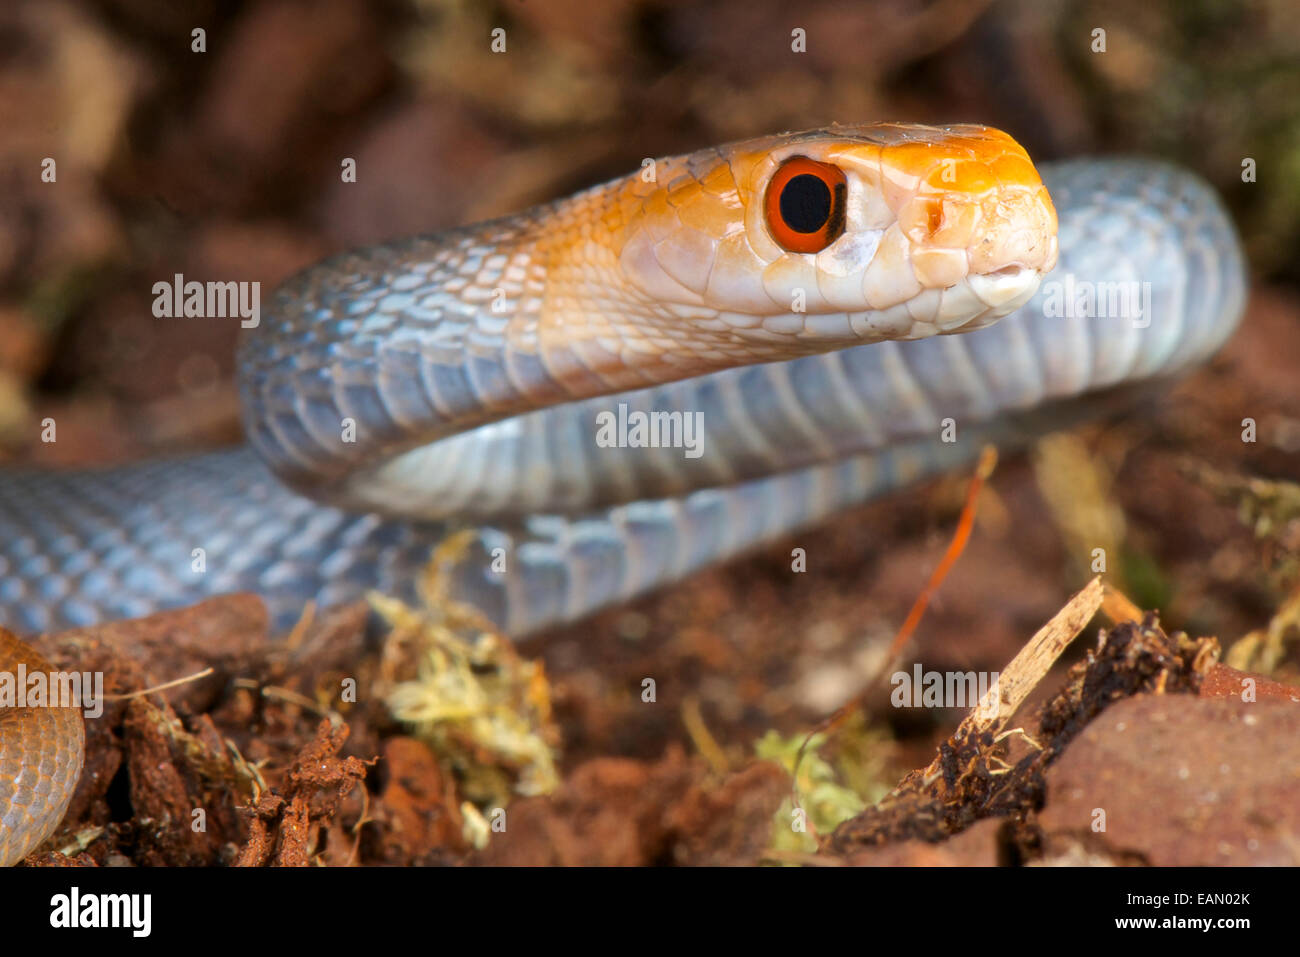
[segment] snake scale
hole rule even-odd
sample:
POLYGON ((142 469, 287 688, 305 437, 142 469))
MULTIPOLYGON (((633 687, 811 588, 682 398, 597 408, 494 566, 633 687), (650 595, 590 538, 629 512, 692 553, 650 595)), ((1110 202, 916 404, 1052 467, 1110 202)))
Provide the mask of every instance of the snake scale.
MULTIPOLYGON (((1214 192, 1189 172, 1144 159, 1085 159, 1035 167, 1014 139, 987 127, 872 124, 776 135, 650 162, 635 174, 507 218, 345 253, 285 282, 241 343, 237 366, 248 448, 93 472, 0 472, 0 623, 25 634, 131 616, 234 590, 263 594, 278 626, 292 623, 308 600, 335 605, 376 589, 410 599, 431 548, 455 529, 470 529, 469 544, 451 571, 452 596, 471 602, 516 637, 581 616, 969 459, 984 442, 1016 444, 1107 407, 1107 398, 1172 377, 1207 359, 1232 333, 1245 306, 1246 272, 1238 237, 1214 192), (596 422, 615 411, 628 420, 699 423, 699 448, 602 441, 596 422)), ((58 825, 81 765, 80 731, 61 709, 0 708, 0 863, 21 859, 58 825)), ((7 635, 0 645, 0 671, 44 663, 7 635)))

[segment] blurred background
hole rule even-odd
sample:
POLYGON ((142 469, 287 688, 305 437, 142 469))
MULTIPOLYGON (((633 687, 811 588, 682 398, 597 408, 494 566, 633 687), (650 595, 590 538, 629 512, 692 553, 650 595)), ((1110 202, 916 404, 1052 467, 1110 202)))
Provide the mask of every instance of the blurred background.
MULTIPOLYGON (((1124 559, 1114 575, 1144 607, 1160 607, 1166 624, 1233 643, 1257 629, 1246 664, 1295 671, 1300 633, 1286 610, 1300 554, 1300 409, 1295 362, 1300 355, 1300 23, 1291 0, 1080 0, 824 0, 793 5, 779 0, 507 0, 497 3, 462 0, 30 0, 0 7, 0 461, 70 466, 119 462, 239 441, 231 367, 237 323, 154 319, 151 285, 165 278, 259 280, 267 290, 292 272, 344 247, 503 214, 638 168, 641 160, 771 131, 877 119, 988 123, 1012 132, 1038 161, 1098 152, 1163 155, 1195 169, 1220 190, 1242 230, 1254 276, 1253 302, 1241 332, 1215 363, 1139 414, 1052 441, 1001 466, 983 500, 974 541, 917 636, 925 667, 1000 667, 1088 576, 1077 542, 1109 542, 1124 559), (55 416, 60 441, 42 445, 38 422, 55 416), (1241 443, 1242 417, 1259 421, 1259 442, 1241 443), (57 184, 41 182, 42 158, 57 159, 57 184), (356 158, 358 182, 340 183, 343 158, 356 158), (492 29, 505 29, 506 53, 491 52, 492 29), (206 52, 191 51, 193 29, 206 31, 206 52), (793 29, 806 31, 806 52, 792 52, 793 29), (1255 160, 1256 182, 1242 182, 1244 159, 1255 160)), ((597 753, 649 757, 711 741, 713 761, 739 761, 768 728, 793 733, 854 695, 943 551, 966 485, 962 476, 930 483, 889 504, 871 506, 799 538, 810 559, 806 576, 789 574, 790 542, 551 636, 541 646, 556 685, 569 759, 597 753), (633 690, 649 671, 682 707, 638 708, 633 690)), ((884 710, 904 767, 917 766, 953 716, 884 710)))

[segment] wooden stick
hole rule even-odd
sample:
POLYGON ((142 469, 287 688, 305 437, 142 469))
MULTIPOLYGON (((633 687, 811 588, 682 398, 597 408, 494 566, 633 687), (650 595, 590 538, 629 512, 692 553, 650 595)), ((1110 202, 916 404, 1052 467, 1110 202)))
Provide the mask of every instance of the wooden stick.
MULTIPOLYGON (((1047 623, 1028 642, 1006 667, 994 684, 962 721, 952 739, 956 741, 967 740, 986 731, 999 732, 1031 691, 1050 669, 1062 653, 1093 617, 1103 602, 1104 589, 1099 575, 1079 592, 1047 623)), ((927 778, 940 771, 940 756, 936 757, 922 775, 927 778)))

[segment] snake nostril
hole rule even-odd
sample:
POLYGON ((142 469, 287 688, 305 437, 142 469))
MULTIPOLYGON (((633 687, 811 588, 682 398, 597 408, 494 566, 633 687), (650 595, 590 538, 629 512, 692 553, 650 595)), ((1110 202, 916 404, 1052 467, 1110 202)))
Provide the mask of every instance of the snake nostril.
POLYGON ((932 236, 942 228, 944 220, 944 210, 942 202, 938 200, 932 200, 927 205, 927 228, 930 235, 932 236))

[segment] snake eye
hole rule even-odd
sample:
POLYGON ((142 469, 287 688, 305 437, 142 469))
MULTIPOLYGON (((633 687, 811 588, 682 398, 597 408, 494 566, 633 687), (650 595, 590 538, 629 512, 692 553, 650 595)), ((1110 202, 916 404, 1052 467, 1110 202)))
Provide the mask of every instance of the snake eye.
POLYGON ((767 222, 775 240, 788 251, 800 253, 816 253, 827 247, 843 233, 845 218, 844 212, 847 184, 845 173, 836 166, 815 161, 803 156, 795 156, 785 161, 778 169, 768 185, 765 198, 765 211, 767 222))

